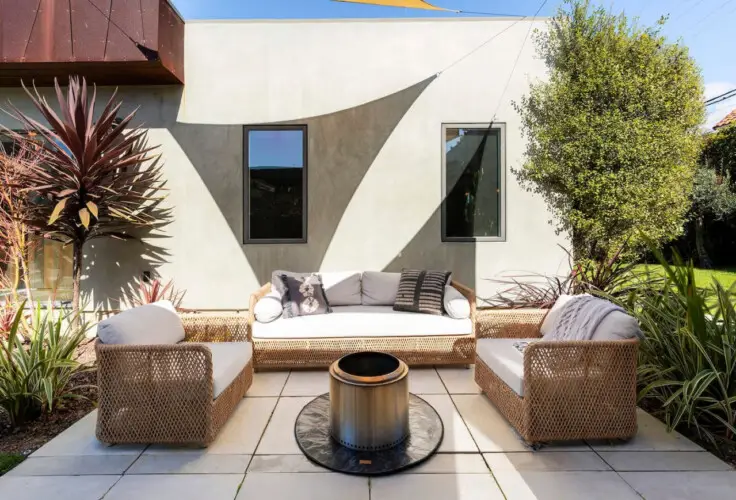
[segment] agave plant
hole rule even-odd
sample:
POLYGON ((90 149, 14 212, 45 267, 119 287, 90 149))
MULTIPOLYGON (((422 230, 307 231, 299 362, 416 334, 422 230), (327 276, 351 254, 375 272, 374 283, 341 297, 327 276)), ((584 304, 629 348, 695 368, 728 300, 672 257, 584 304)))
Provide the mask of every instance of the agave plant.
POLYGON ((176 309, 180 309, 181 304, 184 298, 186 291, 176 289, 172 279, 165 283, 158 279, 154 279, 150 281, 141 281, 138 283, 137 290, 135 288, 129 295, 129 301, 133 307, 149 304, 163 300, 167 300, 171 302, 176 309))
POLYGON ((168 221, 169 211, 161 208, 164 184, 162 179, 160 158, 153 147, 147 147, 147 131, 140 127, 130 127, 135 111, 122 118, 118 116, 122 105, 115 91, 95 120, 96 87, 89 96, 86 81, 71 76, 66 97, 57 80, 55 85, 59 114, 35 88, 32 92, 24 86, 25 91, 48 125, 37 121, 11 104, 11 114, 25 126, 26 133, 6 132, 21 144, 36 148, 43 154, 43 161, 28 169, 25 179, 26 189, 34 195, 34 225, 47 237, 73 246, 73 310, 79 312, 80 284, 83 266, 83 247, 86 241, 102 237, 125 239, 135 238, 135 229, 153 228, 168 221))

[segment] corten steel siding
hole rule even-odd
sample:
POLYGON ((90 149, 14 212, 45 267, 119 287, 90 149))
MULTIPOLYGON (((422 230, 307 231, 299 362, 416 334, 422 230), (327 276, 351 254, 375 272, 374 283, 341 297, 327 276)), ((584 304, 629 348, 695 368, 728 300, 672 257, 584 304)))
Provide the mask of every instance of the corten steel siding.
POLYGON ((99 84, 176 84, 184 81, 184 22, 167 0, 63 0, 1 0, 0 8, 0 86, 19 86, 22 78, 26 83, 33 81, 38 85, 51 84, 55 76, 63 80, 71 74, 80 74, 99 84))

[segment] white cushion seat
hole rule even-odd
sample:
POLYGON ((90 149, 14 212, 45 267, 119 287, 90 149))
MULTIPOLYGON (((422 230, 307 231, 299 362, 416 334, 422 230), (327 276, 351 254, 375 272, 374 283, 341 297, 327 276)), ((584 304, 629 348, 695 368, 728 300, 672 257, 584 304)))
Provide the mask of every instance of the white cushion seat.
POLYGON ((390 306, 337 306, 332 308, 333 312, 328 314, 296 317, 286 319, 282 317, 268 323, 253 322, 252 333, 254 338, 265 339, 299 339, 322 338, 371 337, 386 337, 468 335, 472 333, 472 322, 470 318, 458 319, 445 316, 396 311, 390 306))
MULTIPOLYGON (((197 343, 195 344, 206 346, 212 353, 212 366, 213 372, 214 398, 217 398, 236 378, 251 359, 252 355, 252 346, 250 342, 218 342, 216 343, 197 343)), ((186 343, 189 345, 196 343, 186 343)))
POLYGON ((497 339, 478 339, 476 346, 476 356, 482 360, 502 381, 521 397, 524 397, 524 376, 523 355, 519 350, 514 347, 514 343, 521 342, 529 342, 541 340, 538 338, 518 339, 512 338, 499 338, 497 339))

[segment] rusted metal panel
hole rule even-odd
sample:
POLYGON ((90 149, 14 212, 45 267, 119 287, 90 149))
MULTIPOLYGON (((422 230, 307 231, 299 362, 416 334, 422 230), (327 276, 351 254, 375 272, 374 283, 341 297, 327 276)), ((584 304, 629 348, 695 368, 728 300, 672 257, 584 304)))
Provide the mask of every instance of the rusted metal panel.
POLYGON ((2 40, 0 44, 2 52, 0 60, 3 62, 21 61, 28 43, 38 7, 42 0, 0 0, 0 29, 2 40))
MULTIPOLYGON (((76 30, 83 29, 83 34, 74 36, 72 40, 73 44, 72 49, 76 61, 96 61, 103 60, 105 51, 108 23, 104 8, 102 11, 94 4, 87 0, 69 0, 72 7, 71 14, 72 27, 76 30)), ((109 6, 109 0, 107 2, 109 6)))
POLYGON ((159 56, 162 63, 167 69, 183 83, 184 79, 184 23, 175 10, 164 0, 160 0, 159 25, 158 31, 159 35, 159 56))
POLYGON ((68 0, 41 0, 39 9, 33 24, 31 34, 24 54, 26 62, 63 61, 73 61, 72 51, 70 11, 68 0))
POLYGON ((81 74, 100 84, 157 84, 183 83, 184 45, 184 22, 167 0, 0 0, 0 86, 17 86, 20 79, 28 80, 31 76, 39 85, 52 82, 54 77, 65 78, 70 74, 81 74))

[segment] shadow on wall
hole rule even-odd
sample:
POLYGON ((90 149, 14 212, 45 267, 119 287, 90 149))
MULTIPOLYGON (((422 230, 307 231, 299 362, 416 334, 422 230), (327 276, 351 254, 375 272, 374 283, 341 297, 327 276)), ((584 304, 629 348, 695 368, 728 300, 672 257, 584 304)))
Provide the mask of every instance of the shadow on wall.
MULTIPOLYGON (((285 123, 307 125, 309 145, 308 170, 308 244, 242 244, 244 220, 243 205, 243 127, 239 125, 218 125, 174 124, 169 129, 205 184, 237 240, 260 283, 268 282, 274 269, 286 269, 302 271, 319 269, 346 208, 375 159, 405 114, 435 77, 431 77, 399 92, 356 107, 326 115, 285 123)), ((473 244, 441 243, 439 206, 428 220, 401 252, 385 269, 391 271, 400 271, 402 267, 451 269, 459 280, 472 287, 475 279, 475 252, 473 244)))
POLYGON ((140 240, 132 240, 126 241, 109 238, 101 238, 90 241, 85 245, 84 250, 85 259, 83 289, 87 293, 93 290, 92 299, 95 309, 100 310, 119 310, 127 292, 134 288, 138 279, 140 279, 142 270, 149 270, 154 277, 156 273, 156 269, 169 260, 170 255, 164 247, 157 244, 157 240, 168 238, 163 234, 157 232, 140 235, 140 240))

